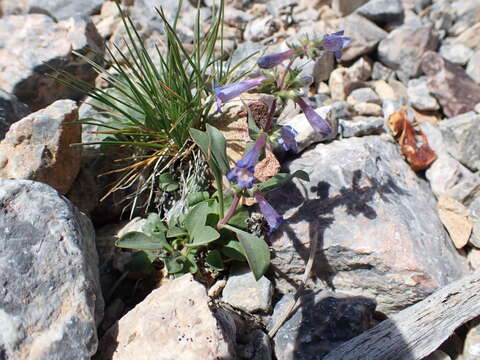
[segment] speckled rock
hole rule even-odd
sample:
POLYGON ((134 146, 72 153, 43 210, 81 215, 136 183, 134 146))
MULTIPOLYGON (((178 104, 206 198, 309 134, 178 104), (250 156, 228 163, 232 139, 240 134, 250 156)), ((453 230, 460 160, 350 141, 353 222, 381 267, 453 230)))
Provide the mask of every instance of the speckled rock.
POLYGON ((404 12, 401 0, 370 0, 355 11, 357 13, 378 24, 382 25, 388 23, 399 23, 403 21, 404 16, 404 12))
POLYGON ((101 340, 99 352, 95 357, 99 360, 125 360, 129 359, 144 360, 150 359, 163 360, 169 360, 173 357, 188 360, 200 359, 213 360, 221 358, 226 360, 235 359, 234 343, 235 339, 235 324, 226 317, 226 312, 214 313, 208 306, 209 299, 205 288, 193 279, 192 275, 188 274, 172 281, 151 292, 144 300, 117 322, 104 336, 101 340))
POLYGON ((103 301, 98 278, 98 261, 95 245, 95 235, 90 220, 50 186, 41 183, 25 180, 10 180, 0 179, 0 282, 2 286, 0 290, 0 353, 4 359, 46 360, 63 359, 89 359, 97 350, 97 341, 96 326, 101 321, 103 314, 103 301))
POLYGON ((97 75, 91 66, 73 54, 72 51, 80 52, 95 61, 100 61, 103 54, 103 41, 97 32, 93 23, 83 18, 71 18, 57 23, 50 17, 40 14, 32 14, 19 16, 9 16, 0 19, 0 81, 0 88, 17 96, 19 100, 30 106, 34 111, 43 108, 58 99, 63 98, 80 97, 79 93, 74 91, 52 78, 45 75, 53 72, 46 64, 60 70, 65 70, 82 80, 92 83, 97 75))
POLYGON ((12 125, 0 145, 0 178, 30 179, 46 183, 52 186, 63 194, 67 193, 71 187, 80 168, 81 148, 69 145, 81 142, 81 125, 74 122, 78 121, 78 108, 73 100, 59 100, 46 108, 31 114, 12 125))
POLYGON ((417 109, 421 111, 432 111, 439 110, 439 105, 436 99, 432 96, 431 96, 427 85, 427 81, 426 77, 421 77, 421 78, 409 80, 408 84, 408 88, 407 92, 410 105, 417 109))
MULTIPOLYGON (((351 295, 373 298, 377 301, 379 311, 387 313, 395 312, 424 298, 440 287, 463 275, 466 270, 465 262, 458 254, 442 225, 437 213, 436 200, 427 183, 419 178, 410 168, 401 156, 396 146, 376 136, 357 137, 318 145, 286 165, 290 173, 300 168, 310 174, 310 184, 295 182, 271 194, 270 202, 285 218, 288 223, 271 236, 274 253, 273 264, 291 280, 298 281, 303 273, 309 247, 313 238, 318 240, 317 259, 313 271, 316 275, 316 281, 311 284, 313 289, 322 288, 321 278, 329 283, 338 291, 351 295)), ((281 292, 289 291, 292 285, 283 278, 276 279, 276 289, 281 292)))
POLYGON ((30 113, 30 111, 27 106, 19 101, 15 96, 8 93, 0 89, 0 140, 3 140, 4 137, 10 126, 10 125, 24 117, 30 113))
POLYGON ((384 132, 384 122, 383 118, 379 117, 369 117, 357 116, 350 120, 340 120, 340 125, 342 137, 356 137, 368 135, 376 135, 380 134, 384 132))

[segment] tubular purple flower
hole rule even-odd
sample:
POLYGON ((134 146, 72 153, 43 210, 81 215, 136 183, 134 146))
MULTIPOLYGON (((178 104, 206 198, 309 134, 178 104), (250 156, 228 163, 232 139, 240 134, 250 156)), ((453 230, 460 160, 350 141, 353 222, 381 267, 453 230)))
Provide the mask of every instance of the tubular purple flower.
POLYGON ((304 100, 300 98, 297 98, 296 101, 299 106, 300 106, 306 117, 313 129, 323 135, 327 135, 331 133, 332 129, 328 122, 319 115, 316 111, 306 104, 304 100))
POLYGON ((269 226, 269 230, 268 234, 270 234, 282 224, 286 222, 283 217, 277 213, 277 212, 267 201, 261 193, 255 192, 254 196, 264 217, 267 222, 269 226))
POLYGON ((307 87, 311 85, 314 81, 314 78, 312 76, 308 75, 303 75, 299 77, 300 83, 302 87, 307 87))
POLYGON ((227 179, 231 181, 235 181, 240 188, 251 188, 255 180, 254 175, 254 170, 259 158, 262 151, 266 143, 266 135, 262 134, 257 140, 251 150, 247 152, 242 159, 237 162, 235 167, 227 174, 227 179))
POLYGON ((239 82, 227 85, 220 87, 215 86, 214 90, 215 92, 217 107, 217 111, 221 112, 220 106, 229 101, 243 93, 256 87, 262 84, 262 82, 267 78, 264 76, 260 76, 254 78, 239 82))
POLYGON ((258 59, 257 64, 260 68, 269 69, 274 67, 278 65, 284 61, 288 59, 296 53, 293 49, 290 49, 279 53, 268 55, 263 56, 258 59))
POLYGON ((286 152, 287 151, 291 150, 295 152, 298 152, 298 147, 296 139, 296 135, 298 135, 298 133, 294 128, 289 125, 285 125, 287 126, 282 126, 281 131, 281 137, 278 141, 279 144, 283 146, 286 152))
POLYGON ((343 37, 344 31, 342 30, 335 33, 329 34, 324 35, 323 42, 323 46, 325 50, 334 53, 336 59, 340 59, 342 55, 342 49, 349 45, 351 43, 351 39, 347 37, 343 37))

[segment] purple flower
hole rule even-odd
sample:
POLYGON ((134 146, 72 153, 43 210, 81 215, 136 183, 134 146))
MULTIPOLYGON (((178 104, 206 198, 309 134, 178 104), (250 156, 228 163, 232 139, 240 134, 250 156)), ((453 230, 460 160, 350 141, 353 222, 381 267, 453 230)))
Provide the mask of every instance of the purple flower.
POLYGON ((310 124, 314 130, 321 134, 325 136, 331 133, 332 129, 328 122, 319 115, 316 111, 306 104, 304 100, 300 98, 297 98, 296 101, 301 108, 310 124))
POLYGON ((314 81, 313 77, 309 75, 303 75, 299 77, 300 83, 302 87, 307 87, 311 85, 314 81))
POLYGON ((257 140, 251 150, 247 152, 242 159, 237 162, 235 167, 227 174, 228 181, 236 181, 238 186, 242 188, 251 188, 255 180, 254 175, 254 170, 259 158, 260 154, 264 147, 266 143, 266 135, 262 134, 257 140))
POLYGON ((275 209, 269 204, 262 194, 255 192, 254 196, 264 217, 267 222, 269 226, 269 230, 268 234, 270 234, 282 224, 286 222, 283 217, 277 213, 275 209))
POLYGON ((344 31, 342 30, 332 34, 328 34, 324 35, 323 42, 323 48, 327 51, 334 53, 336 59, 340 59, 342 55, 342 49, 349 45, 351 43, 351 39, 347 37, 343 37, 344 31))
POLYGON ((260 68, 269 69, 274 67, 278 65, 295 54, 295 51, 292 49, 281 52, 279 53, 263 56, 258 59, 257 64, 260 68))
POLYGON ((256 87, 261 85, 265 78, 264 76, 260 76, 255 78, 231 84, 220 87, 215 86, 214 90, 215 92, 217 107, 217 111, 221 112, 221 105, 229 101, 243 93, 256 87))
POLYGON ((289 125, 285 125, 287 126, 282 126, 281 131, 281 137, 278 141, 279 144, 283 146, 286 152, 287 151, 291 150, 295 152, 298 152, 298 148, 296 139, 296 135, 298 135, 298 133, 294 128, 289 125))

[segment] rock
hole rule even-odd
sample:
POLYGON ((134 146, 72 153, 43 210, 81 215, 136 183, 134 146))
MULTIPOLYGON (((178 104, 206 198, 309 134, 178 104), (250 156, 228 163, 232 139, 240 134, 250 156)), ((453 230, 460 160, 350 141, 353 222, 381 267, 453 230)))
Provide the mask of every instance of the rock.
POLYGON ((463 353, 463 360, 477 360, 480 356, 480 325, 476 324, 478 325, 472 327, 468 332, 466 336, 463 353))
POLYGON ((456 38, 456 42, 457 41, 467 46, 473 50, 477 51, 480 50, 480 37, 478 37, 478 33, 480 30, 480 22, 472 27, 465 31, 456 38))
POLYGON ((355 12, 380 25, 384 25, 388 23, 402 23, 404 15, 404 11, 400 0, 370 0, 355 11, 355 12))
POLYGON ((272 35, 280 29, 280 23, 270 16, 271 17, 258 18, 248 23, 245 29, 244 36, 245 40, 248 41, 257 42, 265 39, 272 35))
POLYGON ((9 16, 0 19, 0 69, 0 88, 17 96, 19 100, 30 106, 34 110, 42 109, 58 99, 63 98, 77 98, 82 95, 52 78, 45 76, 54 72, 48 65, 58 70, 63 70, 67 71, 80 80, 93 84, 97 72, 89 65, 71 52, 76 51, 83 54, 95 62, 100 62, 103 55, 103 43, 92 22, 79 18, 72 18, 56 23, 47 15, 33 14, 22 16, 9 16))
POLYGON ((449 153, 463 164, 474 171, 480 169, 480 144, 477 140, 477 135, 480 131, 480 115, 472 111, 459 115, 443 121, 440 123, 440 127, 446 147, 449 153))
POLYGON ((341 133, 343 138, 352 137, 358 137, 368 135, 378 135, 384 132, 384 122, 383 118, 379 117, 369 117, 357 116, 352 120, 340 120, 341 133))
POLYGON ((4 359, 88 359, 97 351, 97 341, 96 327, 103 317, 103 301, 98 278, 98 261, 95 245, 95 235, 90 220, 50 186, 33 181, 0 179, 0 269, 1 297, 0 309, 1 329, 0 336, 0 352, 4 359))
POLYGON ((441 220, 448 232, 457 249, 461 249, 467 244, 471 234, 473 225, 472 222, 469 218, 469 211, 465 206, 450 197, 443 196, 439 198, 438 205, 439 216, 441 220))
POLYGON ((24 104, 19 101, 15 96, 8 93, 0 89, 0 140, 3 139, 11 124, 12 124, 24 117, 28 115, 30 112, 29 108, 24 104))
POLYGON ((375 91, 370 88, 361 88, 359 89, 353 90, 347 98, 347 102, 353 106, 353 105, 364 102, 365 103, 371 103, 380 105, 382 102, 380 98, 375 92, 375 91))
POLYGON ((259 312, 263 312, 264 313, 270 310, 273 291, 273 287, 269 279, 264 276, 257 281, 255 279, 248 267, 244 267, 233 270, 228 279, 225 287, 223 290, 223 295, 222 300, 233 307, 250 313, 259 312))
POLYGON ((265 50, 264 46, 260 43, 250 42, 244 41, 246 42, 239 43, 237 47, 234 51, 232 55, 232 64, 236 65, 241 62, 248 57, 248 60, 244 61, 237 69, 234 74, 240 74, 246 71, 250 71, 254 68, 256 68, 256 62, 258 57, 262 56, 265 50))
POLYGON ((480 51, 476 51, 469 60, 466 71, 467 73, 475 82, 480 84, 480 51))
POLYGON ((451 360, 451 357, 442 351, 440 350, 437 350, 422 360, 451 360))
POLYGON ((353 88, 352 83, 362 82, 368 79, 371 75, 372 69, 370 64, 365 59, 361 58, 354 63, 350 68, 338 68, 332 71, 329 80, 329 84, 332 100, 345 100, 353 88))
MULTIPOLYGON (((314 237, 318 239, 317 261, 313 271, 317 278, 325 280, 338 291, 353 295, 377 299, 379 311, 388 314, 402 309, 424 298, 429 294, 465 273, 466 269, 464 261, 458 254, 442 225, 437 213, 436 201, 426 182, 418 178, 401 156, 397 147, 377 136, 344 139, 326 144, 319 144, 284 166, 291 172, 301 168, 310 175, 310 186, 296 181, 271 194, 268 201, 285 217, 287 224, 271 236, 274 253, 272 263, 291 281, 299 281, 303 273, 310 243, 314 237)), ((276 279, 276 289, 283 293, 293 288, 283 277, 276 279)), ((310 284, 313 290, 322 288, 321 280, 310 284)))
MULTIPOLYGON (((345 294, 322 291, 308 291, 299 297, 299 307, 284 324, 279 330, 274 338, 276 358, 284 360, 301 360, 320 359, 331 350, 346 341, 358 335, 370 327, 375 307, 375 300, 359 297, 350 297, 345 294)), ((277 303, 271 322, 271 327, 283 315, 286 307, 291 299, 291 295, 286 295, 277 303)))
POLYGON ((461 67, 450 62, 442 58, 439 54, 432 51, 429 51, 424 54, 422 61, 422 69, 428 77, 427 85, 430 91, 437 99, 440 103, 445 114, 449 117, 451 117, 473 110, 476 104, 480 102, 480 85, 476 84, 465 72, 461 67))
POLYGON ((373 80, 383 80, 387 81, 395 77, 393 70, 385 66, 381 63, 376 61, 373 65, 372 75, 371 76, 373 80))
POLYGON ((351 44, 343 51, 342 60, 345 61, 349 61, 354 60, 359 57, 373 52, 379 42, 387 37, 388 34, 382 29, 372 22, 361 16, 356 14, 352 14, 343 19, 342 29, 344 29, 346 36, 350 37, 352 40, 351 44))
MULTIPOLYGON (((374 82, 374 87, 375 91, 379 96, 382 100, 391 99, 396 99, 397 95, 393 87, 388 83, 384 80, 379 80, 374 82)), ((383 105, 383 100, 382 103, 383 105)))
POLYGON ((59 100, 43 110, 38 111, 13 124, 0 145, 0 178, 28 179, 43 182, 50 185, 63 194, 67 193, 76 178, 80 167, 81 148, 69 146, 75 143, 79 143, 81 139, 81 127, 78 123, 78 108, 73 100, 59 100))
POLYGON ((11 4, 7 1, 0 5, 0 10, 5 15, 15 15, 33 13, 39 13, 48 15, 57 20, 63 20, 77 16, 88 16, 93 14, 99 10, 102 4, 103 0, 66 0, 61 2, 54 0, 20 0, 21 7, 18 2, 16 2, 11 4))
POLYGON ((431 27, 419 24, 413 24, 409 23, 401 26, 389 33, 387 37, 380 42, 378 48, 378 57, 382 63, 395 70, 400 79, 405 81, 412 77, 418 76, 420 72, 420 66, 423 54, 429 50, 435 50, 437 45, 438 39, 434 34, 431 27))
POLYGON ((118 321, 102 338, 96 358, 100 360, 142 359, 152 359, 163 360, 172 359, 172 354, 186 360, 193 359, 235 359, 235 354, 234 346, 235 326, 231 321, 227 323, 233 327, 233 333, 224 325, 225 313, 213 313, 208 306, 209 299, 205 287, 194 280, 191 274, 187 274, 164 285, 153 291, 139 304, 118 321))
POLYGON ((467 258, 471 267, 472 267, 474 271, 480 270, 480 249, 476 248, 472 248, 469 252, 467 258))
POLYGON ((354 110, 358 115, 365 116, 374 116, 379 117, 383 116, 382 106, 372 103, 361 102, 363 103, 357 103, 353 106, 354 110))
POLYGON ((452 28, 448 29, 450 34, 456 35, 461 33, 467 30, 475 25, 480 22, 480 3, 473 1, 457 1, 450 5, 456 13, 456 17, 455 22, 452 28))
POLYGON ((429 89, 427 85, 427 81, 426 77, 421 77, 421 78, 409 80, 408 84, 408 88, 407 92, 410 105, 420 111, 435 111, 440 109, 439 105, 437 101, 434 97, 430 95, 429 89))
POLYGON ((334 57, 332 53, 324 53, 320 58, 316 60, 314 66, 312 75, 316 83, 320 83, 320 82, 328 80, 332 71, 335 69, 335 62, 334 57))
POLYGON ((272 360, 272 351, 270 337, 261 330, 257 329, 250 332, 247 338, 247 343, 244 345, 237 342, 237 355, 239 359, 252 360, 272 360))
POLYGON ((472 233, 472 235, 469 241, 471 245, 475 246, 476 248, 480 249, 480 196, 477 195, 470 205, 469 203, 470 218, 474 223, 472 233))
POLYGON ((345 16, 351 13, 356 9, 366 3, 369 0, 333 0, 332 3, 332 7, 334 11, 335 11, 342 16, 345 16))
POLYGON ((463 66, 467 64, 467 63, 473 55, 473 51, 469 48, 463 44, 459 43, 445 43, 440 47, 440 51, 439 51, 443 58, 455 64, 463 66))

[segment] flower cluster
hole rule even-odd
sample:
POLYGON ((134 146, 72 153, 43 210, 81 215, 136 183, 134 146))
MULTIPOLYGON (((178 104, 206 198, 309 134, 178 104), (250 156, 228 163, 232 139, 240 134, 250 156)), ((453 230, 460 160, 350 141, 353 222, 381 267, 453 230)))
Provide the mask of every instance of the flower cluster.
MULTIPOLYGON (((313 81, 312 76, 299 76, 300 71, 292 68, 295 59, 304 56, 312 58, 323 52, 330 52, 339 60, 342 55, 342 50, 349 45, 351 40, 344 36, 343 30, 331 34, 327 34, 321 39, 311 41, 307 38, 299 45, 290 45, 288 50, 279 53, 262 56, 256 63, 264 71, 263 75, 243 81, 215 88, 215 94, 218 112, 222 105, 243 93, 262 86, 262 91, 275 95, 277 99, 273 104, 265 125, 252 147, 227 175, 228 180, 235 183, 240 193, 244 194, 249 189, 255 188, 255 167, 266 147, 270 146, 275 142, 281 145, 285 151, 298 152, 298 145, 296 140, 297 132, 292 126, 277 126, 274 122, 275 111, 278 101, 292 99, 300 107, 311 126, 314 130, 324 136, 331 134, 332 128, 329 123, 318 114, 302 97, 301 89, 310 86, 313 81), (289 62, 281 76, 275 77, 278 73, 273 69, 287 61, 289 62)), ((255 198, 261 211, 269 225, 270 233, 280 226, 284 220, 267 201, 261 192, 254 189, 252 194, 255 198)))

